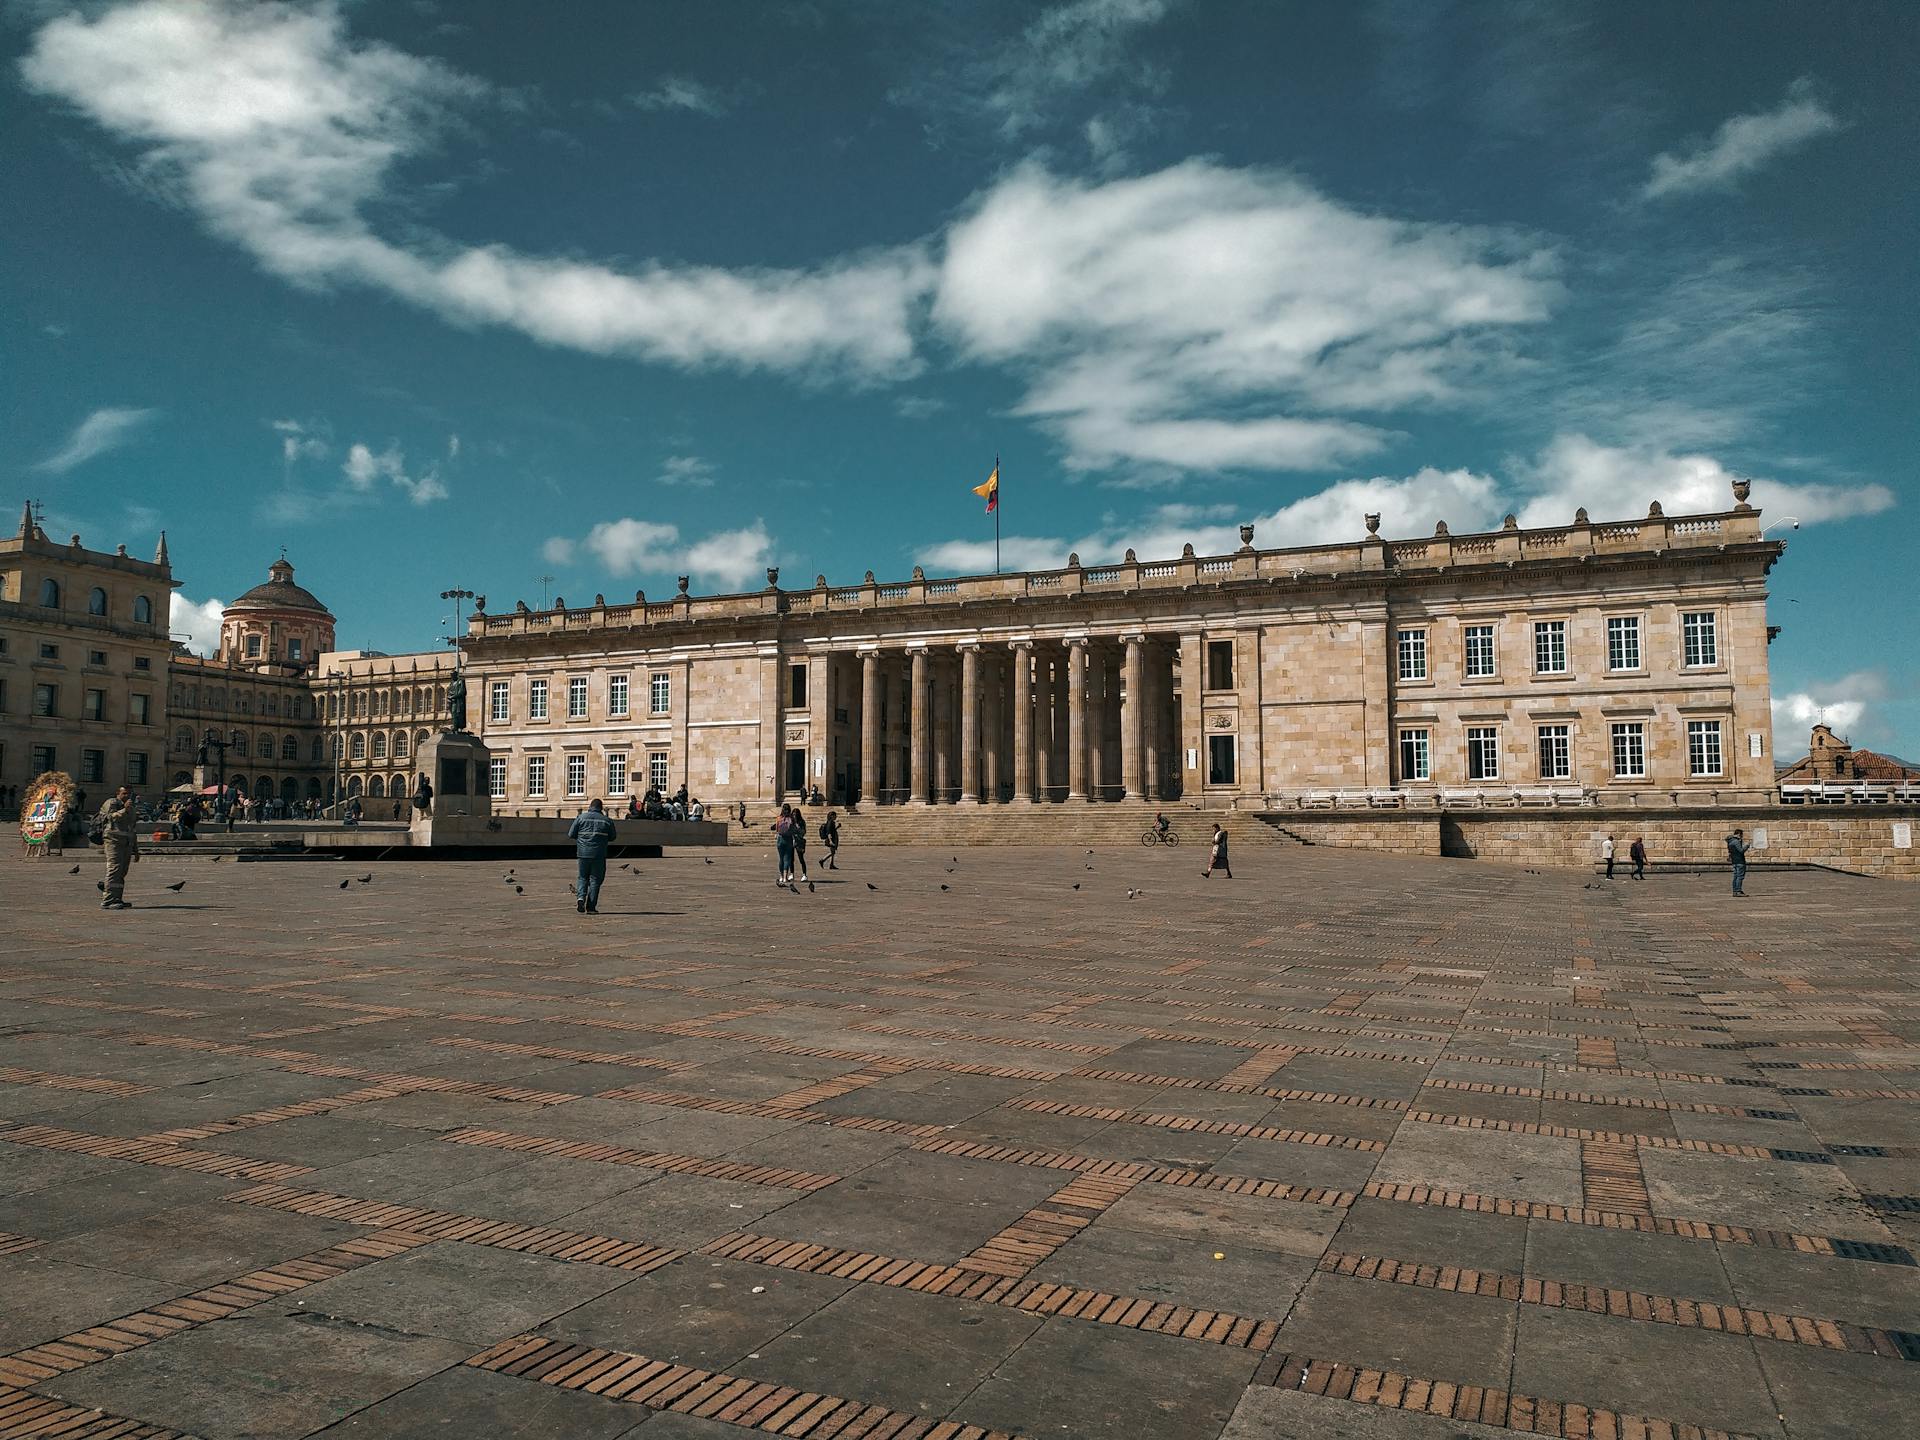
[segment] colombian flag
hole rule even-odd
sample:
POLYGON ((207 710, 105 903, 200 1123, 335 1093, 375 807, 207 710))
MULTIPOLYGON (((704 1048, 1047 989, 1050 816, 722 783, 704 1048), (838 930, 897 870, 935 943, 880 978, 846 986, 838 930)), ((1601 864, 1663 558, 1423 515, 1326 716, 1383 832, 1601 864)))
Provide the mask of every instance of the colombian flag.
POLYGON ((986 513, 991 514, 997 510, 999 481, 999 463, 997 457, 992 472, 985 482, 973 488, 973 493, 986 499, 986 513))

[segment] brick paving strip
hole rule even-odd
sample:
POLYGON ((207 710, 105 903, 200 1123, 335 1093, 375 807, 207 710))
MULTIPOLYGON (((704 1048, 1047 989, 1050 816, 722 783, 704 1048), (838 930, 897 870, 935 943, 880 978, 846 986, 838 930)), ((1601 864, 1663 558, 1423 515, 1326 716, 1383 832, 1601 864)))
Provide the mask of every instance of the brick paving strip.
POLYGON ((838 1182, 841 1176, 668 1153, 640 1151, 619 1146, 567 1140, 467 1127, 441 1136, 443 1142, 644 1168, 807 1192, 823 1189, 838 1182))
POLYGON ((1330 1250, 1319 1261, 1318 1270, 1347 1277, 1457 1293, 1489 1296, 1530 1305, 1592 1313, 1642 1322, 1708 1330, 1889 1359, 1920 1362, 1920 1334, 1857 1325, 1832 1319, 1742 1307, 1669 1296, 1460 1267, 1436 1265, 1330 1250))
POLYGON ((18 1085, 34 1085, 120 1097, 129 1097, 150 1093, 153 1087, 99 1078, 69 1076, 5 1066, 0 1066, 0 1082, 18 1085))
POLYGON ((0 1231, 0 1256, 19 1253, 36 1247, 46 1242, 37 1238, 0 1231))
POLYGON ((357 1269, 433 1242, 431 1238, 399 1229, 384 1229, 369 1235, 349 1239, 307 1255, 252 1271, 237 1278, 0 1357, 0 1384, 25 1387, 78 1370, 357 1269))
POLYGON ((0 1126, 0 1142, 78 1153, 100 1158, 190 1170, 234 1179, 273 1181, 309 1173, 313 1167, 258 1160, 177 1146, 164 1141, 111 1137, 64 1130, 37 1124, 0 1126))
POLYGON ((1584 1141, 1581 1147, 1582 1204, 1587 1207, 1646 1216, 1653 1215, 1637 1146, 1610 1141, 1584 1141))
POLYGON ((1134 1189, 1137 1180, 1080 1176, 991 1237, 957 1263, 962 1268, 1017 1280, 1048 1258, 1106 1210, 1134 1189))
POLYGON ((0 1383, 0 1440, 26 1440, 30 1437, 55 1437, 59 1440, 195 1440, 185 1432, 147 1424, 94 1409, 73 1405, 0 1383))
POLYGON ((599 1093, 593 1098, 626 1101, 746 1117, 781 1119, 882 1133, 895 1133, 926 1137, 938 1136, 951 1127, 937 1123, 897 1121, 883 1118, 789 1109, 769 1101, 751 1102, 634 1087, 621 1087, 599 1093))
POLYGON ((1298 1354, 1269 1354, 1256 1370, 1252 1383, 1364 1404, 1574 1440, 1756 1440, 1753 1436, 1657 1417, 1628 1414, 1568 1402, 1346 1364, 1298 1354))
POLYGON ((566 1343, 534 1336, 515 1336, 467 1360, 469 1366, 664 1411, 711 1419, 751 1430, 810 1440, 1017 1440, 1007 1432, 893 1410, 883 1406, 675 1364, 634 1353, 566 1343))
POLYGON ((1008 1101, 1003 1108, 1024 1111, 1121 1122, 1184 1132, 1192 1132, 1376 1153, 1387 1149, 1387 1142, 1367 1138, 1135 1110, 1036 1099, 1008 1101))

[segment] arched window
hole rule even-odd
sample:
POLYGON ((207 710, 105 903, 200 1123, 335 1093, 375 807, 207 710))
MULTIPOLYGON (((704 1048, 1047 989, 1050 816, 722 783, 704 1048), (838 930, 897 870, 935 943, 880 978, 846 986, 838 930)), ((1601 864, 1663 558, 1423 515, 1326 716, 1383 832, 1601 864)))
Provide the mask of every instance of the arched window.
POLYGON ((368 781, 367 793, 370 798, 384 798, 385 793, 384 782, 381 776, 375 775, 368 781))
POLYGON ((366 733, 357 731, 352 734, 350 745, 350 758, 357 760, 366 759, 366 733))
POLYGON ((191 753, 195 747, 191 730, 186 727, 181 727, 174 732, 173 741, 173 750, 177 753, 191 753))
POLYGON ((89 593, 88 610, 89 615, 103 617, 107 615, 108 605, 106 592, 101 587, 93 587, 89 593))
POLYGON ((132 614, 134 622, 141 624, 152 624, 153 608, 150 598, 144 594, 135 597, 132 614))
POLYGON ((367 698, 366 693, 356 691, 352 698, 352 714, 354 718, 363 718, 366 714, 366 706, 367 698))
MULTIPOLYGON (((285 761, 297 761, 299 752, 297 738, 290 734, 283 737, 281 743, 281 758, 285 761)), ((315 758, 319 759, 317 753, 315 758)))
POLYGON ((51 608, 59 608, 61 601, 59 583, 51 577, 43 580, 40 592, 40 603, 42 607, 51 608))
POLYGON ((258 799, 264 802, 270 800, 274 793, 274 785, 271 778, 263 775, 257 778, 251 793, 258 799))
POLYGON ((425 743, 428 738, 428 732, 424 730, 417 730, 414 737, 416 750, 418 746, 425 743))
POLYGON ((372 758, 383 761, 386 757, 387 747, 387 737, 384 731, 375 731, 372 736, 372 758))
POLYGON ((347 794, 351 797, 356 797, 361 794, 362 784, 361 777, 356 774, 349 777, 347 784, 347 794))
POLYGON ((384 690, 375 691, 374 700, 374 714, 381 715, 387 713, 388 699, 388 693, 384 690))
POLYGON ((393 739, 393 753, 396 758, 405 758, 408 753, 408 735, 405 730, 395 732, 393 739))
POLYGON ((236 732, 231 736, 230 747, 230 753, 235 756, 243 758, 247 757, 249 753, 249 743, 246 735, 241 732, 236 732))
POLYGON ((263 732, 258 738, 257 743, 256 753, 263 758, 272 758, 276 752, 276 747, 273 735, 263 732))
POLYGON ((311 749, 312 763, 317 764, 325 763, 325 746, 323 737, 316 736, 313 740, 311 749))

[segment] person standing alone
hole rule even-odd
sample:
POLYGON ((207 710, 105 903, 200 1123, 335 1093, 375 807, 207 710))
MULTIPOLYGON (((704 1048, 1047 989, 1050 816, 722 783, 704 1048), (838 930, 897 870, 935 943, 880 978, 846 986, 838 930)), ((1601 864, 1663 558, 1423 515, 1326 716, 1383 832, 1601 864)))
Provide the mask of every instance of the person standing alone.
POLYGON ((1747 866, 1748 845, 1744 837, 1743 829, 1736 827, 1725 839, 1732 875, 1732 895, 1744 899, 1744 882, 1747 866))
POLYGON ((1610 834, 1604 839, 1602 847, 1602 854, 1605 864, 1605 878, 1610 879, 1614 878, 1615 854, 1615 838, 1610 834))
POLYGON ((826 847, 826 869, 837 869, 836 857, 839 846, 840 832, 835 812, 830 810, 820 828, 819 835, 826 847))
POLYGON ((597 903, 606 872, 608 849, 617 832, 614 824, 605 814, 602 800, 596 799, 573 821, 567 837, 575 841, 577 861, 576 910, 585 913, 597 913, 597 903))
POLYGON ((109 909, 132 908, 124 899, 124 887, 130 865, 138 860, 138 809, 130 789, 123 785, 102 807, 100 814, 103 824, 102 840, 107 860, 107 875, 103 886, 105 895, 101 908, 109 909))
POLYGON ((1228 834, 1223 827, 1216 823, 1214 827, 1207 868, 1203 871, 1203 878, 1209 878, 1215 868, 1222 870, 1228 879, 1233 878, 1228 857, 1228 834))
POLYGON ((1629 854, 1634 866, 1632 876, 1633 880, 1644 880, 1645 867, 1647 860, 1647 852, 1642 837, 1636 835, 1630 845, 1629 854))

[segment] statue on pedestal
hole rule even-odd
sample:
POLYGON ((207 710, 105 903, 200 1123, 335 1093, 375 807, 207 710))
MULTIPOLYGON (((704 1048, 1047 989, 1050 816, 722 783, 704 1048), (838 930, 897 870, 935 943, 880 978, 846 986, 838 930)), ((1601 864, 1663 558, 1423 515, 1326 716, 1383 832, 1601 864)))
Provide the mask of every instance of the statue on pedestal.
POLYGON ((451 732, 460 733, 466 730, 467 718, 466 687, 462 672, 457 667, 449 685, 447 694, 450 720, 449 728, 451 732))

